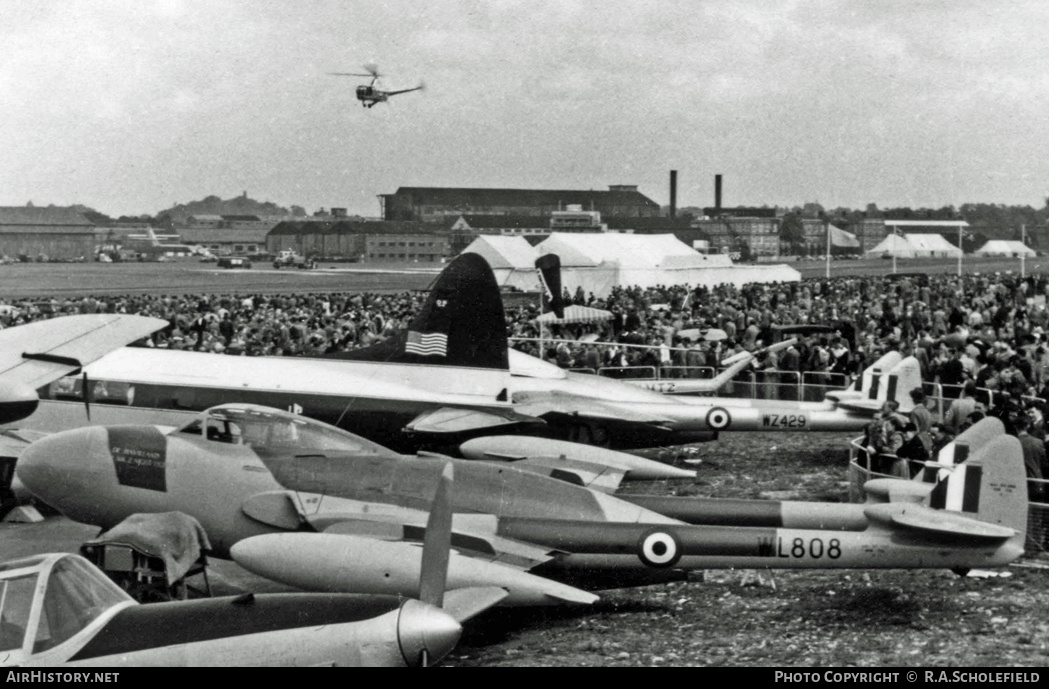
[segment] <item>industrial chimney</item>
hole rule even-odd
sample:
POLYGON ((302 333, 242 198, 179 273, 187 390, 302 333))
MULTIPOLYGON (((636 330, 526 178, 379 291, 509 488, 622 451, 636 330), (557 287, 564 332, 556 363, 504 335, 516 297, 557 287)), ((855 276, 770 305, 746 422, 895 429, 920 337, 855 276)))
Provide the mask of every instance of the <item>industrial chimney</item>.
POLYGON ((670 170, 670 199, 669 218, 676 218, 677 190, 677 170, 670 170))
POLYGON ((722 204, 722 174, 715 174, 715 210, 720 211, 722 204))

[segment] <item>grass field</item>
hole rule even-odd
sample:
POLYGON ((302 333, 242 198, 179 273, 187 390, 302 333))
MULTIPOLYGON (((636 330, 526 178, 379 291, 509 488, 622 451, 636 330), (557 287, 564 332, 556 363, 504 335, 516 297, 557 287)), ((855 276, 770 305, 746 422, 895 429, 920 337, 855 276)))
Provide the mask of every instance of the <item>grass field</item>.
MULTIPOLYGON (((402 265, 324 264, 314 271, 274 270, 266 263, 249 270, 228 270, 192 260, 165 263, 79 264, 12 264, 0 266, 0 299, 9 302, 27 299, 92 295, 149 294, 322 293, 351 291, 390 292, 425 289, 433 279, 439 266, 402 265)), ((882 259, 866 260, 837 260, 832 262, 831 276, 885 275, 892 272, 892 262, 882 259)), ((956 273, 957 261, 942 259, 898 260, 897 267, 899 273, 956 273)), ((1019 259, 975 259, 966 257, 962 267, 966 273, 1020 271, 1019 259)), ((825 264, 819 261, 800 261, 791 263, 806 278, 824 277, 825 264)), ((1026 262, 1027 273, 1049 269, 1049 257, 1026 262)))

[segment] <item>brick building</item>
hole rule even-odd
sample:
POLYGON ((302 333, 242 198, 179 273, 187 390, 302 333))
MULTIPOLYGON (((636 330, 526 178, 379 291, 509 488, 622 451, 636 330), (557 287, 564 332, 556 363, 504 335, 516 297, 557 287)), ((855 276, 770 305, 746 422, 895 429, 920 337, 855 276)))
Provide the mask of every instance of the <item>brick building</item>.
POLYGON ((662 211, 657 203, 640 193, 635 185, 611 185, 607 191, 583 190, 545 190, 470 188, 402 187, 392 194, 381 195, 384 219, 394 221, 442 222, 446 217, 467 214, 496 215, 550 215, 571 205, 599 212, 605 217, 656 217, 662 211))

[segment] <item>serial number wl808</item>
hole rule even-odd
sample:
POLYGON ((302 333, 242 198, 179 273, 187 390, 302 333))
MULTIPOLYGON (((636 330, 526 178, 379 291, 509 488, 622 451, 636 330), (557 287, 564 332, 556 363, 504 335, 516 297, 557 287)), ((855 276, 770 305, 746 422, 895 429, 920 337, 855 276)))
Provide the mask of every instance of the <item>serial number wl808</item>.
POLYGON ((825 557, 834 560, 840 558, 842 554, 841 544, 839 539, 834 538, 826 540, 822 538, 812 538, 808 539, 797 537, 788 540, 778 536, 774 538, 759 538, 758 545, 758 557, 771 557, 800 559, 802 558, 821 559, 825 557))
POLYGON ((788 428, 804 428, 807 424, 807 417, 802 414, 764 414, 762 417, 762 427, 788 428))

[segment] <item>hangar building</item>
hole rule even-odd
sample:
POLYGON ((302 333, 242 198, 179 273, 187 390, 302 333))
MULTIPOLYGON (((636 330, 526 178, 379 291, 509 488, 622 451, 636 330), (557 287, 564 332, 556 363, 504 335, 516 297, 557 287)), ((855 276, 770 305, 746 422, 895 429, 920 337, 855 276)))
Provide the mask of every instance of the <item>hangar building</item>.
POLYGON ((28 207, 0 207, 0 255, 15 258, 22 256, 32 259, 43 256, 51 260, 68 260, 80 258, 91 260, 95 247, 95 225, 80 213, 68 208, 42 207, 28 207))

